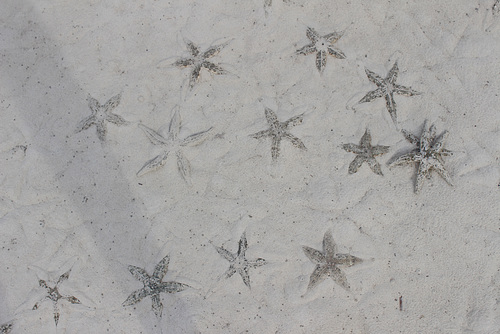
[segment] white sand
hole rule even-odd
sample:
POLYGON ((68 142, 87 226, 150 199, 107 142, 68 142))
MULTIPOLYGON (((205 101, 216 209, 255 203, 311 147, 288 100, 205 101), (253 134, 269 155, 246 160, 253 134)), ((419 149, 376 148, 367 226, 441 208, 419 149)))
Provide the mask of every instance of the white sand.
POLYGON ((263 0, 233 1, 3 0, 0 12, 0 323, 14 320, 13 333, 344 333, 496 333, 500 327, 500 222, 499 218, 500 144, 500 16, 492 13, 493 0, 413 1, 375 1, 275 0, 265 13, 263 0), (396 59, 400 69, 398 83, 422 92, 419 97, 396 96, 399 127, 419 136, 425 118, 436 125, 438 133, 450 131, 444 146, 455 154, 444 161, 455 182, 451 188, 435 171, 418 195, 414 193, 415 166, 388 168, 387 161, 414 148, 393 125, 383 98, 364 104, 355 103, 375 87, 364 74, 365 67, 384 77, 396 59), (162 150, 150 142, 138 125, 167 130, 175 106, 179 106, 182 118, 181 138, 213 126, 215 135, 200 145, 183 149, 192 167, 191 188, 181 179, 173 152, 162 168, 138 178, 135 173, 162 150), (352 289, 347 292, 330 278, 308 292, 308 282, 315 265, 302 252, 302 244, 321 250, 323 234, 330 229, 340 252, 363 258, 364 262, 343 270, 352 289), (128 264, 144 268, 151 274, 156 264, 169 253, 170 265, 164 281, 178 281, 193 287, 177 294, 162 294, 163 318, 156 319, 148 296, 134 306, 122 307, 125 298, 143 285, 128 272, 128 264), (267 128, 264 107, 274 110, 281 121, 304 112, 304 122, 290 131, 303 141, 308 151, 302 151, 283 140, 277 165, 271 164, 270 139, 256 140, 249 135, 267 128), (190 70, 170 66, 175 60, 189 55, 183 40, 190 39, 203 50, 214 44, 230 42, 212 61, 229 71, 229 75, 212 76, 205 69, 191 93, 187 88, 190 70), (99 142, 95 126, 75 134, 76 124, 91 114, 86 99, 89 94, 104 104, 110 97, 122 93, 120 105, 112 111, 130 122, 120 127, 110 123, 104 146, 99 142), (334 45, 348 56, 343 61, 329 56, 323 75, 317 72, 314 55, 295 55, 295 51, 309 42, 305 33, 308 25, 322 34, 344 30, 344 36, 334 45), (385 176, 375 175, 365 163, 355 175, 346 172, 355 155, 341 149, 343 143, 358 143, 367 126, 371 131, 373 145, 389 145, 391 150, 378 158, 385 176), (248 237, 248 259, 265 258, 267 265, 250 270, 251 291, 237 274, 226 280, 223 276, 230 264, 213 247, 217 245, 235 253, 243 230, 248 237), (46 300, 36 311, 31 308, 45 293, 37 279, 53 282, 71 267, 71 276, 60 285, 60 293, 80 298, 81 306, 59 301, 61 316, 56 330, 51 302, 46 300))

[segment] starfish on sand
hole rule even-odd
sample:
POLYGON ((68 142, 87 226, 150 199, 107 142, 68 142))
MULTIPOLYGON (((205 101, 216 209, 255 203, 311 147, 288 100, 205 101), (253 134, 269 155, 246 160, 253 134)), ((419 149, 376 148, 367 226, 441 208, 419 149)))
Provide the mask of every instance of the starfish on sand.
POLYGON ((84 119, 78 124, 76 133, 87 129, 94 124, 96 127, 98 138, 102 141, 104 141, 106 136, 107 130, 105 122, 110 122, 115 124, 119 126, 128 123, 122 117, 111 112, 115 108, 120 104, 121 93, 109 99, 103 106, 95 99, 89 95, 87 99, 89 107, 92 111, 92 115, 84 119))
POLYGON ((344 144, 343 147, 345 151, 351 152, 356 154, 355 159, 351 163, 348 170, 350 174, 356 173, 360 166, 366 161, 373 172, 379 175, 383 175, 380 164, 376 161, 375 156, 377 156, 385 153, 389 150, 389 146, 380 146, 382 145, 372 146, 371 143, 371 137, 370 133, 367 128, 360 141, 359 145, 353 144, 344 144))
POLYGON ((213 73, 219 75, 225 74, 227 73, 224 69, 217 65, 207 60, 207 59, 212 57, 218 54, 228 43, 225 43, 209 47, 205 52, 201 52, 199 48, 196 45, 189 41, 186 42, 187 47, 192 56, 187 58, 181 58, 173 64, 178 67, 185 67, 192 66, 193 68, 190 77, 189 86, 191 90, 197 81, 200 75, 201 69, 204 68, 213 73))
POLYGON ((452 154, 451 151, 444 149, 444 142, 448 135, 448 131, 444 131, 440 136, 436 136, 436 129, 434 125, 428 126, 428 121, 425 120, 420 138, 404 130, 402 132, 406 139, 411 143, 417 146, 412 152, 402 155, 389 164, 391 166, 418 163, 418 168, 414 191, 418 194, 421 189, 425 178, 430 178, 432 170, 435 170, 449 185, 453 185, 451 177, 444 166, 443 156, 447 156, 452 154))
POLYGON ((334 48, 333 44, 339 40, 342 37, 342 33, 333 32, 329 34, 322 36, 317 33, 313 28, 308 27, 306 33, 307 38, 312 42, 307 45, 296 51, 297 54, 306 55, 316 53, 316 66, 319 72, 323 72, 326 65, 326 59, 328 54, 336 58, 340 59, 344 59, 346 58, 345 54, 341 51, 334 48))
POLYGON ((383 78, 371 71, 365 68, 366 75, 371 82, 377 85, 377 89, 369 92, 358 102, 360 103, 369 102, 377 98, 381 97, 385 98, 388 111, 395 125, 397 125, 396 103, 393 95, 395 94, 407 96, 419 95, 420 93, 414 90, 410 87, 407 87, 396 84, 396 82, 399 71, 397 62, 395 62, 393 66, 385 78, 383 78))
POLYGON ((242 278, 245 285, 250 289, 250 278, 248 273, 249 269, 261 266, 266 264, 265 260, 261 258, 254 260, 249 260, 245 257, 245 253, 248 247, 245 231, 240 238, 239 245, 237 253, 232 253, 225 249, 221 247, 216 247, 217 252, 227 260, 230 262, 230 266, 225 275, 226 278, 233 276, 236 272, 239 273, 242 278))
POLYGON ((184 139, 179 139, 178 137, 181 126, 181 120, 179 108, 176 108, 170 123, 167 137, 162 136, 157 132, 148 127, 141 124, 139 125, 151 142, 155 145, 161 145, 165 150, 160 154, 146 163, 137 173, 139 177, 164 165, 170 152, 176 152, 178 169, 185 181, 190 185, 191 168, 189 162, 182 152, 182 148, 186 146, 195 146, 200 144, 206 140, 211 133, 212 128, 189 136, 184 139))
POLYGON ((59 309, 57 304, 60 299, 66 300, 73 304, 82 304, 76 297, 72 296, 61 295, 58 290, 59 285, 63 282, 69 278, 70 272, 72 270, 68 270, 68 271, 60 276, 54 287, 49 287, 45 280, 39 280, 39 285, 47 290, 47 295, 33 306, 32 310, 37 310, 42 302, 46 300, 51 300, 53 304, 53 316, 55 321, 56 327, 60 317, 59 309))
POLYGON ((155 314, 159 318, 162 314, 163 306, 160 299, 160 293, 174 293, 182 291, 189 287, 188 285, 176 282, 162 282, 163 279, 168 270, 169 256, 167 255, 157 264, 152 275, 149 275, 144 269, 131 265, 128 267, 129 271, 135 278, 143 283, 144 287, 134 292, 123 302, 123 306, 129 306, 137 303, 147 296, 151 296, 152 302, 152 308, 155 314))
POLYGON ((273 163, 276 161, 280 153, 280 144, 282 139, 285 138, 289 140, 296 147, 305 150, 306 148, 302 141, 298 138, 294 136, 289 132, 289 128, 290 128, 303 122, 303 114, 293 117, 283 122, 278 121, 276 114, 269 108, 265 108, 265 113, 266 119, 269 125, 269 129, 261 131, 251 135, 254 138, 259 139, 265 137, 269 137, 272 139, 272 143, 271 150, 273 163))
POLYGON ((325 279, 330 276, 334 281, 348 291, 350 287, 347 281, 345 274, 340 270, 339 266, 345 266, 349 267, 362 262, 362 259, 356 257, 349 254, 338 254, 336 248, 331 231, 327 231, 324 235, 323 242, 323 252, 303 245, 303 250, 305 254, 312 262, 316 264, 316 268, 311 275, 308 286, 308 290, 312 289, 325 279))

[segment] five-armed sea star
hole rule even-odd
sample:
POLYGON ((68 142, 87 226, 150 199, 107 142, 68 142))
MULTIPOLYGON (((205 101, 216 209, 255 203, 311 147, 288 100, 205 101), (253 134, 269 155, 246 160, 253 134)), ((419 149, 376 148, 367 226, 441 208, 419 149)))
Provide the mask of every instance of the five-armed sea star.
POLYGON ((71 269, 67 271, 67 272, 61 275, 53 288, 49 287, 45 280, 39 280, 39 285, 47 290, 48 294, 42 299, 35 304, 32 309, 34 310, 38 309, 41 303, 46 300, 51 300, 53 304, 53 314, 56 326, 57 326, 60 316, 59 308, 57 304, 60 299, 66 300, 73 304, 82 304, 76 297, 72 296, 61 295, 58 290, 59 284, 68 279, 70 274, 71 269))
POLYGON ((269 108, 265 108, 265 113, 266 119, 269 125, 269 129, 261 131, 251 135, 254 138, 259 139, 265 137, 271 137, 272 141, 271 151, 272 155, 272 159, 275 163, 279 155, 280 151, 280 143, 283 137, 290 140, 293 145, 301 149, 305 150, 306 148, 302 141, 298 138, 289 133, 289 128, 301 123, 302 123, 303 119, 303 114, 293 117, 284 122, 279 122, 275 113, 269 108))
POLYGON ((343 34, 335 32, 322 36, 321 36, 312 28, 308 27, 306 33, 307 38, 312 42, 307 45, 296 51, 297 54, 306 55, 316 53, 316 67, 322 73, 326 65, 326 61, 327 53, 336 58, 341 59, 347 58, 342 51, 334 49, 333 44, 339 40, 343 34))
POLYGON ((89 107, 92 111, 92 115, 84 119, 78 124, 77 129, 77 133, 81 131, 89 128, 90 126, 95 125, 97 130, 98 138, 104 142, 107 131, 105 121, 113 123, 119 126, 128 123, 122 117, 110 112, 120 104, 121 93, 109 99, 103 106, 95 99, 89 95, 87 99, 89 107))
POLYGON ((428 126, 428 121, 425 120, 420 138, 403 130, 402 132, 407 140, 411 143, 417 146, 412 152, 403 155, 399 157, 390 164, 390 166, 418 163, 418 168, 414 191, 418 194, 421 189, 425 178, 430 178, 432 170, 436 170, 441 177, 450 185, 453 185, 451 177, 444 166, 443 156, 447 156, 452 154, 452 152, 443 148, 444 142, 448 135, 448 131, 444 131, 440 136, 436 136, 436 129, 434 125, 428 126))
POLYGON ((153 275, 149 275, 144 269, 130 265, 128 268, 131 274, 137 279, 143 283, 144 287, 134 292, 123 302, 123 306, 129 306, 137 303, 150 294, 152 301, 152 309, 157 317, 161 317, 163 306, 160 299, 160 293, 174 293, 182 291, 189 287, 188 285, 176 282, 161 282, 168 270, 169 258, 167 254, 156 266, 153 275))
POLYGON ((200 144, 207 139, 211 132, 212 127, 202 132, 191 135, 182 140, 178 138, 179 133, 181 126, 181 119, 179 109, 176 108, 168 129, 168 135, 166 138, 148 127, 141 124, 139 125, 151 142, 155 145, 160 145, 164 147, 164 151, 160 154, 145 164, 137 173, 138 176, 141 176, 164 165, 169 153, 173 151, 176 152, 178 169, 185 181, 190 185, 191 168, 189 162, 182 152, 182 147, 187 146, 194 146, 200 144))
POLYGON ((385 98, 388 111, 395 125, 397 125, 396 104, 393 94, 408 96, 418 95, 421 94, 410 87, 401 86, 395 83, 396 82, 399 70, 397 62, 395 62, 393 66, 385 78, 383 78, 371 71, 365 68, 366 75, 370 81, 377 85, 377 89, 369 92, 358 102, 360 103, 369 102, 377 98, 381 97, 385 98))
POLYGON ((249 269, 261 266, 266 264, 265 260, 261 258, 254 260, 246 260, 245 253, 248 247, 245 231, 240 238, 239 245, 237 253, 232 253, 225 249, 221 247, 216 247, 217 252, 227 260, 230 262, 230 268, 225 272, 225 277, 228 278, 238 272, 242 278, 246 286, 250 289, 250 278, 248 273, 249 269))
POLYGON ((175 66, 182 67, 193 66, 193 68, 190 77, 189 86, 191 90, 193 88, 200 75, 201 68, 205 68, 211 72, 218 75, 224 74, 228 73, 224 69, 217 65, 207 60, 207 59, 212 57, 218 54, 228 43, 225 43, 209 47, 205 52, 200 52, 199 48, 191 42, 187 40, 186 44, 192 57, 180 59, 174 63, 175 66))
POLYGON ((363 162, 367 162, 369 166, 373 172, 379 175, 383 175, 380 164, 376 161, 375 156, 380 155, 385 153, 389 150, 389 146, 380 146, 382 145, 372 146, 371 143, 371 137, 370 133, 367 128, 360 141, 360 145, 352 144, 344 144, 343 146, 344 150, 357 154, 355 158, 351 163, 348 170, 350 174, 356 173, 359 168, 363 162))
POLYGON ((303 250, 305 254, 312 262, 316 264, 316 268, 311 275, 307 290, 309 290, 315 287, 327 277, 331 277, 334 281, 348 291, 350 287, 349 286, 345 274, 337 267, 341 265, 349 267, 362 262, 362 259, 356 257, 349 254, 337 254, 336 246, 333 239, 331 231, 327 231, 324 235, 323 242, 323 252, 303 245, 303 250))

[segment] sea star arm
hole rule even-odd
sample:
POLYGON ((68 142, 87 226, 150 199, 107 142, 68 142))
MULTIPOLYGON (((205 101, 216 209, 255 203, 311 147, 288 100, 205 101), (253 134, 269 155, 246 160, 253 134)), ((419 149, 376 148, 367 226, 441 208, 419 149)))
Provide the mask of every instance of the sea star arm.
POLYGON ((145 270, 141 268, 135 266, 129 265, 128 268, 129 272, 138 280, 144 283, 148 281, 149 277, 149 276, 145 270))
POLYGON ((334 266, 329 268, 330 277, 338 284, 345 289, 349 291, 350 287, 347 281, 347 279, 345 275, 340 269, 340 268, 334 266))
POLYGON ((321 252, 320 251, 307 246, 303 246, 302 248, 304 252, 305 255, 314 263, 318 265, 322 263, 325 263, 326 261, 325 255, 321 252))
POLYGON ((428 177, 431 166, 428 162, 428 161, 429 160, 425 159, 420 161, 417 172, 414 190, 417 194, 419 193, 423 185, 424 180, 428 177))
POLYGON ((161 281, 167 272, 168 270, 169 261, 169 257, 167 254, 156 266, 153 275, 153 277, 161 281))
POLYGON ((267 130, 260 131, 254 134, 250 135, 252 137, 256 139, 261 139, 259 138, 267 137, 271 135, 271 131, 269 129, 267 130))
POLYGON ((324 234, 323 243, 323 250, 326 258, 333 258, 333 257, 337 250, 336 249, 336 245, 333 239, 332 233, 330 229, 324 234))
POLYGON ((148 138, 154 145, 158 145, 167 144, 168 142, 168 140, 166 139, 158 133, 150 128, 142 124, 139 124, 139 126, 144 132, 148 138))
POLYGON ((317 52, 317 49, 314 43, 312 44, 310 44, 306 45, 300 49, 299 49, 295 52, 298 54, 304 55, 308 55, 317 52))
POLYGON ((397 78, 399 71, 398 65, 396 61, 388 73, 386 79, 386 81, 391 82, 389 83, 394 84, 397 79, 397 78))
POLYGON ((98 120, 100 121, 95 122, 97 134, 99 139, 102 141, 104 141, 106 136, 107 130, 106 125, 105 125, 103 120, 98 120))
POLYGON ((358 154, 350 164, 348 168, 348 172, 349 174, 353 174, 356 173, 361 166, 362 164, 365 160, 362 156, 359 155, 358 154))
POLYGON ((321 50, 319 50, 316 55, 316 66, 319 71, 322 72, 326 66, 326 60, 327 54, 325 51, 321 50))
POLYGON ((383 173, 381 169, 380 163, 377 162, 375 158, 372 157, 367 160, 367 162, 372 171, 378 175, 382 175, 383 177, 383 173))
POLYGON ((342 37, 342 33, 334 32, 331 33, 324 36, 322 37, 325 39, 330 43, 332 43, 332 44, 336 42, 342 37))
POLYGON ((444 143, 444 142, 448 136, 448 131, 444 131, 439 137, 437 137, 431 147, 431 150, 436 152, 440 152, 442 150, 444 143))
POLYGON ((62 298, 66 300, 72 304, 81 304, 81 301, 77 298, 73 296, 62 296, 62 298))
POLYGON ((58 323, 60 316, 60 312, 56 301, 55 303, 54 301, 53 306, 53 315, 56 327, 58 324, 58 323))
POLYGON ((428 129, 427 125, 429 120, 425 120, 424 123, 423 130, 420 139, 420 148, 421 152, 428 152, 429 148, 430 148, 435 137, 436 130, 434 125, 431 125, 428 129))
POLYGON ((121 97, 121 94, 117 94, 109 99, 102 107, 106 112, 108 112, 115 108, 119 105, 121 97))
POLYGON ((268 123, 269 124, 271 125, 279 123, 276 115, 270 108, 265 108, 265 116, 268 123))
POLYGON ((320 36, 313 28, 309 27, 308 27, 306 31, 306 35, 309 40, 313 43, 315 43, 319 40, 320 36))
POLYGON ((326 279, 328 273, 328 269, 327 266, 317 265, 310 277, 308 287, 307 289, 310 290, 317 286, 320 283, 326 279))
POLYGON ((378 89, 369 92, 358 102, 361 103, 370 102, 373 100, 380 97, 384 96, 385 94, 384 90, 381 88, 376 88, 378 89))
POLYGON ((92 115, 90 116, 85 118, 81 121, 78 124, 76 128, 76 133, 80 132, 87 129, 92 125, 95 123, 96 119, 94 115, 92 115))
POLYGON ((177 108, 176 106, 174 114, 169 124, 169 131, 168 129, 169 134, 169 138, 173 139, 177 138, 180 131, 181 123, 181 118, 179 110, 178 106, 177 108))
POLYGON ((340 59, 345 59, 346 57, 346 56, 342 51, 334 49, 332 46, 328 46, 330 47, 327 47, 328 53, 334 57, 340 59))
POLYGON ((395 99, 394 101, 393 93, 391 92, 385 95, 386 104, 387 108, 392 120, 394 123, 395 124, 397 123, 396 104, 395 99))
POLYGON ((166 161, 168 156, 168 152, 163 152, 163 153, 157 156, 149 161, 137 172, 137 176, 141 176, 149 172, 159 168, 164 165, 166 161))
POLYGON ((224 276, 225 278, 229 278, 233 276, 237 271, 232 265, 231 265, 229 269, 225 272, 224 276))
POLYGON ((246 250, 247 250, 248 246, 248 244, 245 231, 243 233, 238 244, 238 248, 237 255, 244 258, 246 250))
POLYGON ((419 145, 419 138, 416 136, 410 133, 404 129, 401 130, 401 131, 405 138, 411 143, 417 145, 419 145))
POLYGON ((390 147, 388 146, 377 145, 377 146, 372 147, 372 152, 373 156, 381 155, 382 154, 387 153, 390 147))
POLYGON ((407 96, 411 96, 420 95, 421 93, 417 91, 412 89, 411 87, 407 87, 399 85, 394 84, 393 87, 393 92, 399 95, 407 96))
POLYGON ((251 288, 250 283, 250 276, 249 278, 248 268, 245 267, 238 270, 239 273, 242 278, 242 279, 244 283, 249 289, 251 288))
POLYGON ((211 134, 213 129, 212 127, 204 131, 191 135, 187 137, 183 140, 182 141, 180 145, 183 146, 195 146, 200 144, 207 140, 211 134))
POLYGON ((362 262, 364 261, 362 259, 349 254, 336 254, 334 260, 336 264, 344 265, 349 266, 349 267, 362 262))
POLYGON ((247 262, 249 267, 255 268, 258 267, 265 265, 266 263, 265 259, 261 258, 259 258, 254 261, 249 261, 247 262))
POLYGON ((209 47, 203 54, 203 57, 204 59, 212 57, 218 54, 227 44, 227 42, 221 44, 209 47))
POLYGON ((186 44, 189 51, 193 57, 195 57, 199 55, 199 49, 195 44, 190 41, 186 40, 186 44))
POLYGON ((359 154, 363 153, 363 149, 358 145, 350 143, 346 144, 343 144, 342 147, 345 151, 351 152, 357 154, 359 154))
POLYGON ((202 66, 211 72, 217 75, 220 75, 227 74, 227 71, 225 70, 221 67, 213 63, 208 61, 204 61, 202 64, 202 66))
POLYGON ((177 163, 178 169, 181 175, 185 181, 189 184, 191 183, 191 167, 190 163, 181 151, 180 150, 176 152, 177 158, 177 163))
POLYGON ((433 159, 429 161, 432 166, 445 181, 451 186, 453 186, 453 182, 451 177, 448 172, 440 161, 436 159, 433 159))
POLYGON ((117 125, 123 125, 127 123, 127 121, 122 117, 116 114, 112 113, 107 113, 106 118, 106 120, 117 125))
POLYGON ((360 146, 363 147, 367 148, 368 147, 371 145, 371 135, 369 130, 367 129, 366 128, 365 132, 362 137, 360 141, 360 146))
POLYGON ((278 156, 279 158, 280 151, 280 147, 281 137, 277 136, 273 136, 272 139, 271 149, 272 159, 273 161, 277 161, 278 156))
POLYGON ((89 95, 88 94, 87 100, 89 108, 90 108, 94 115, 98 112, 100 107, 101 107, 99 103, 96 99, 89 95))
POLYGON ((236 259, 236 255, 232 253, 221 247, 217 247, 217 246, 215 247, 218 253, 227 260, 231 262, 232 262, 236 259))
POLYGON ((369 80, 377 85, 378 87, 386 85, 384 79, 375 73, 366 68, 365 67, 365 72, 369 80))
POLYGON ((155 294, 153 294, 151 295, 152 301, 152 308, 157 318, 160 318, 162 315, 163 306, 161 302, 159 293, 155 294))
POLYGON ((124 306, 128 306, 133 305, 137 303, 147 296, 148 294, 145 289, 146 288, 142 288, 142 289, 134 291, 123 303, 122 305, 124 306))
POLYGON ((413 163, 418 161, 421 160, 417 158, 417 152, 411 152, 406 154, 405 154, 397 158, 392 162, 390 163, 390 167, 404 164, 413 163))
POLYGON ((174 66, 181 67, 185 67, 190 66, 194 64, 194 59, 192 58, 182 58, 173 63, 174 66))
POLYGON ((181 283, 175 282, 162 282, 160 286, 160 290, 163 292, 168 293, 173 293, 180 292, 184 290, 189 287, 189 285, 181 283))
POLYGON ((298 138, 294 136, 289 133, 286 133, 282 136, 288 139, 294 146, 300 149, 306 150, 306 148, 302 141, 298 138))
POLYGON ((290 128, 297 125, 302 123, 304 114, 300 114, 291 118, 284 122, 283 123, 284 127, 286 128, 290 128))
POLYGON ((189 86, 191 90, 194 86, 200 75, 200 73, 202 65, 200 64, 196 65, 195 65, 191 73, 190 77, 189 86))

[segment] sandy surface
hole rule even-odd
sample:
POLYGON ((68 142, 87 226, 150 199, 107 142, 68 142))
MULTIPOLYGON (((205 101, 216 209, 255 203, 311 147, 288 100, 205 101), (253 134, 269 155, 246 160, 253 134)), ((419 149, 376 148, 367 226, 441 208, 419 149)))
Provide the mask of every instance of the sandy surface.
POLYGON ((12 333, 493 333, 500 329, 500 207, 500 97, 500 18, 490 0, 417 1, 359 0, 342 1, 306 0, 190 1, 5 0, 0 10, 0 323, 13 322, 12 333), (398 130, 403 129, 419 137, 426 118, 439 133, 450 132, 443 145, 454 154, 443 159, 455 185, 450 187, 434 170, 417 195, 414 191, 416 164, 389 168, 387 162, 415 148, 398 130), (179 172, 176 154, 172 151, 163 167, 139 177, 135 175, 145 163, 162 152, 162 146, 151 143, 139 123, 166 137, 176 109, 182 119, 179 140, 212 127, 209 137, 199 145, 182 147, 183 157, 190 162, 192 174, 187 183, 179 172), (330 230, 339 251, 363 259, 363 263, 341 268, 351 288, 346 290, 329 277, 311 290, 307 285, 316 265, 304 253, 302 245, 322 251, 323 235, 330 230), (143 286, 129 271, 129 265, 144 268, 149 275, 167 254, 171 259, 164 280, 184 283, 191 287, 173 294, 161 293, 162 317, 155 316, 150 295, 131 307, 122 305, 129 295, 143 286), (377 87, 366 78, 365 67, 383 78, 397 60, 400 69, 397 83, 423 93, 412 97, 396 95, 398 123, 392 122, 383 98, 359 105, 358 100, 377 87), (303 113, 303 122, 289 129, 308 149, 302 151, 284 138, 276 164, 271 161, 271 138, 254 139, 250 135, 269 128, 263 110, 272 109, 281 122, 303 113), (189 89, 190 68, 179 68, 171 64, 188 56, 187 39, 204 51, 215 44, 228 43, 211 61, 228 73, 214 76, 204 68, 193 89, 189 89), (94 126, 77 133, 77 124, 92 114, 87 101, 89 94, 102 104, 120 93, 122 98, 112 112, 128 121, 123 126, 108 123, 105 141, 99 140, 94 126), (354 175, 347 170, 355 155, 342 149, 344 143, 358 143, 366 128, 371 130, 372 144, 390 146, 388 153, 375 157, 381 163, 383 176, 374 174, 365 162, 354 175), (309 26, 321 34, 344 32, 334 46, 346 55, 345 60, 328 56, 323 74, 316 69, 314 55, 296 55, 296 51, 310 42, 305 33, 309 26), (266 264, 249 270, 251 290, 238 273, 226 279, 229 263, 215 247, 236 253, 243 232, 248 240, 247 260, 266 259, 266 264), (56 328, 50 299, 31 309, 46 293, 39 280, 51 287, 69 269, 71 275, 57 286, 61 295, 78 297, 80 305, 59 299, 60 318, 56 328))

